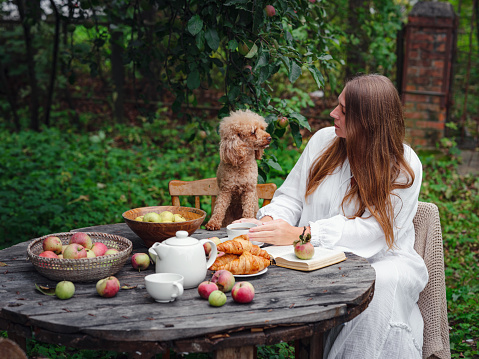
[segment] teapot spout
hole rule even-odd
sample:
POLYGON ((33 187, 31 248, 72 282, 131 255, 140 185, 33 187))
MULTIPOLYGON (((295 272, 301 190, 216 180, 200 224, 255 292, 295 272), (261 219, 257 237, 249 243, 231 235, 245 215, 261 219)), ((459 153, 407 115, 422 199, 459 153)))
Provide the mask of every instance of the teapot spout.
POLYGON ((167 245, 157 242, 153 244, 152 247, 156 253, 159 261, 163 259, 167 256, 170 249, 167 245))

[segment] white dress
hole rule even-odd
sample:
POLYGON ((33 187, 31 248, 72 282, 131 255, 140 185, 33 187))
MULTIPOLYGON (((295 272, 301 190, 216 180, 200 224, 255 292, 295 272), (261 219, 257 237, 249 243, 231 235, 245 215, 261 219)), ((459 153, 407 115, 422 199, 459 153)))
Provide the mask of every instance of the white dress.
POLYGON ((326 177, 317 189, 306 201, 304 196, 309 169, 316 158, 336 136, 333 126, 318 131, 310 140, 300 158, 282 185, 276 192, 271 203, 259 210, 257 217, 270 216, 274 219, 282 219, 295 226, 311 226, 312 244, 329 248, 335 248, 354 253, 368 260, 376 272, 375 293, 369 307, 357 317, 332 331, 325 343, 325 358, 404 358, 410 359, 422 357, 423 330, 423 320, 417 304, 419 294, 428 282, 428 274, 423 259, 413 250, 415 235, 413 224, 413 219, 417 211, 418 199, 422 178, 422 166, 418 157, 409 146, 404 145, 404 155, 415 174, 415 180, 410 188, 394 190, 395 195, 391 196, 395 217, 394 226, 395 250, 388 250, 383 230, 374 217, 370 217, 367 210, 361 218, 349 219, 355 212, 354 203, 344 205, 344 214, 341 208, 341 202, 350 185, 351 175, 349 163, 346 159, 342 167, 336 169, 332 175, 326 177))

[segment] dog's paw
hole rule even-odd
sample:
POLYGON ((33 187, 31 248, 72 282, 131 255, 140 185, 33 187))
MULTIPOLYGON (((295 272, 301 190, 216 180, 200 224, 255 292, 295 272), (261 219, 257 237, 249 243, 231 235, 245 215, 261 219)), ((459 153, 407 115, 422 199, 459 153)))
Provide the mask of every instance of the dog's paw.
POLYGON ((205 225, 205 228, 210 231, 219 230, 221 227, 215 223, 212 223, 211 221, 209 222, 205 225))

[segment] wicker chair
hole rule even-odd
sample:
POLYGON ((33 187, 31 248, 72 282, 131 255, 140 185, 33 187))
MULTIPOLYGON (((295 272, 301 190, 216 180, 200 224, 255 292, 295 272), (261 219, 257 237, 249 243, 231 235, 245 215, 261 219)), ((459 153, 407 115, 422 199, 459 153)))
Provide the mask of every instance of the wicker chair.
POLYGON ((449 336, 449 326, 447 318, 447 306, 445 286, 444 260, 442 234, 439 213, 437 206, 433 203, 419 202, 418 209, 413 221, 415 229, 416 238, 414 247, 416 251, 424 260, 429 273, 429 281, 425 288, 420 294, 418 302, 419 308, 424 320, 424 329, 423 358, 436 358, 447 359, 451 358, 449 336))

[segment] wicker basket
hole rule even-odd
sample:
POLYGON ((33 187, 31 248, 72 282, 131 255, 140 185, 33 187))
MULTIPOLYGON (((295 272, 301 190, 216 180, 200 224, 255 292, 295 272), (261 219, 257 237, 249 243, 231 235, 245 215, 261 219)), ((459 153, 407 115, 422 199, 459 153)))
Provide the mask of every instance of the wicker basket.
POLYGON ((116 235, 104 233, 92 232, 85 232, 91 237, 93 242, 102 242, 109 248, 119 249, 119 253, 111 255, 97 257, 93 258, 71 259, 61 259, 40 257, 39 255, 43 250, 43 240, 50 236, 55 236, 59 237, 64 245, 69 243, 69 241, 74 232, 66 232, 46 235, 32 240, 27 249, 28 257, 38 272, 47 278, 58 281, 64 280, 82 282, 95 281, 116 274, 123 266, 128 259, 132 251, 132 242, 126 238, 116 235))

